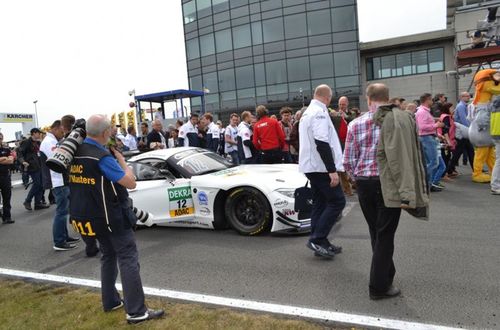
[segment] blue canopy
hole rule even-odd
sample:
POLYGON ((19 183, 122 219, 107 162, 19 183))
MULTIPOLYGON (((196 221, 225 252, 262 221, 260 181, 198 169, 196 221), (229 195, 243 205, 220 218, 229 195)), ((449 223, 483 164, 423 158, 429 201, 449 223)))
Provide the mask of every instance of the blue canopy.
POLYGON ((161 104, 162 112, 163 117, 165 118, 164 107, 164 103, 169 101, 173 101, 180 100, 182 115, 184 117, 184 112, 183 99, 186 98, 201 97, 201 112, 204 113, 204 103, 205 105, 204 98, 205 93, 202 91, 190 90, 178 89, 180 90, 175 90, 155 93, 142 95, 136 95, 135 99, 138 111, 138 118, 140 118, 140 114, 142 111, 140 104, 140 102, 149 102, 152 109, 152 103, 157 103, 161 104))

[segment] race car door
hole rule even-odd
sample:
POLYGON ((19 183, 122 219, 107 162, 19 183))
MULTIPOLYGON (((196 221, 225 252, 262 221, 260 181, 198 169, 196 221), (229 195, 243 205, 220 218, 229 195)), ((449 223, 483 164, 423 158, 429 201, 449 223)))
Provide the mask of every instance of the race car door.
POLYGON ((178 179, 172 183, 174 185, 168 188, 168 202, 170 221, 169 219, 170 225, 178 225, 180 226, 191 225, 194 223, 192 222, 194 215, 194 207, 191 189, 190 180, 188 179, 178 179))
POLYGON ((151 213, 154 218, 153 223, 159 225, 165 224, 176 225, 174 224, 183 225, 190 224, 188 221, 194 217, 194 208, 189 179, 177 179, 165 169, 159 169, 148 164, 132 162, 127 165, 133 170, 136 179, 137 185, 135 189, 129 191, 130 196, 133 200, 134 206, 141 210, 151 213))

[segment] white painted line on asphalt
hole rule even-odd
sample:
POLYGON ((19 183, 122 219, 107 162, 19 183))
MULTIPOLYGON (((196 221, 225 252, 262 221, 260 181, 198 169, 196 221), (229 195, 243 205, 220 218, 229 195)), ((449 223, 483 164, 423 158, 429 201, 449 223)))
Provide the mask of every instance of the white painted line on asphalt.
MULTIPOLYGON (((193 293, 154 288, 144 287, 145 294, 149 295, 198 303, 230 307, 236 308, 284 315, 296 317, 300 317, 343 324, 391 329, 412 330, 447 330, 458 329, 449 327, 431 324, 419 323, 361 315, 336 312, 269 303, 248 300, 236 299, 193 293)), ((55 275, 22 271, 10 269, 0 268, 0 275, 24 278, 96 288, 100 288, 100 281, 55 275)), ((118 290, 122 290, 121 284, 117 284, 118 290)))

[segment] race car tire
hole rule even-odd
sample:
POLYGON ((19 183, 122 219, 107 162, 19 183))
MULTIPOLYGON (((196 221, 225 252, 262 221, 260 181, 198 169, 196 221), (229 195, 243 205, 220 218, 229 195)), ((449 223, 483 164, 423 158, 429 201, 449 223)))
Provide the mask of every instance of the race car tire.
POLYGON ((271 209, 267 198, 257 189, 249 187, 240 187, 231 191, 228 196, 225 203, 225 212, 228 223, 240 234, 248 236, 255 235, 267 230, 271 221, 271 209))

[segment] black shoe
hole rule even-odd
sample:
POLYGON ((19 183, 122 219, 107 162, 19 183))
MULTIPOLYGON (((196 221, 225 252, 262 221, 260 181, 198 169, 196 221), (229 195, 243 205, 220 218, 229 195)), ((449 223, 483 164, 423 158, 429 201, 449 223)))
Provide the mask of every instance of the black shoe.
POLYGON ((26 210, 32 211, 33 210, 31 206, 31 203, 29 202, 24 202, 23 205, 24 206, 26 210))
POLYGON ((53 249, 57 251, 65 251, 74 249, 78 246, 74 244, 70 244, 66 242, 61 244, 55 245, 54 244, 53 249))
POLYGON ((86 249, 86 256, 89 257, 94 257, 98 254, 100 250, 97 248, 93 250, 90 250, 90 251, 86 249))
POLYGON ((143 314, 127 314, 126 318, 128 323, 133 324, 139 323, 145 321, 153 319, 161 318, 165 313, 163 309, 155 310, 149 309, 143 314))
POLYGON ((315 255, 327 258, 332 258, 336 255, 334 253, 327 248, 321 246, 317 244, 310 241, 305 245, 316 253, 315 254, 315 255))
POLYGON ((39 205, 35 205, 34 209, 36 210, 45 209, 50 207, 50 205, 46 204, 37 204, 39 205))
POLYGON ((11 224, 16 222, 10 218, 6 219, 3 219, 3 224, 11 224))
MULTIPOLYGON (((328 247, 328 251, 329 251, 336 255, 342 253, 342 247, 340 246, 336 246, 332 244, 328 247)), ((322 257, 321 256, 319 253, 315 252, 314 255, 318 257, 322 257)))
POLYGON ((104 312, 111 312, 119 309, 123 307, 124 305, 123 301, 121 299, 119 304, 115 306, 110 309, 105 309, 104 312))
POLYGON ((441 192, 443 189, 436 185, 432 184, 430 190, 432 192, 441 192))
POLYGON ((377 300, 391 298, 398 296, 401 294, 401 290, 391 285, 391 286, 386 292, 382 293, 371 293, 370 291, 370 299, 373 300, 377 300))
POLYGON ((70 243, 75 243, 80 241, 80 238, 75 238, 68 236, 68 239, 67 237, 66 242, 72 244, 70 243))

